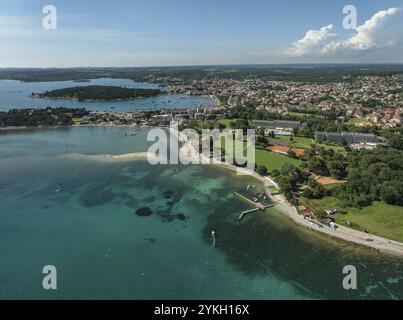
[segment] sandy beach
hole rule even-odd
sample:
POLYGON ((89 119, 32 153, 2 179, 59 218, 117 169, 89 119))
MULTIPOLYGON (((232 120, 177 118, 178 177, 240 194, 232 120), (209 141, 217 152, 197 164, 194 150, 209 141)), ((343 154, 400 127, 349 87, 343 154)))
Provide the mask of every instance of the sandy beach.
POLYGON ((78 159, 83 159, 99 161, 119 161, 140 160, 144 160, 157 158, 156 157, 154 153, 144 152, 138 152, 136 153, 131 153, 119 155, 113 155, 107 154, 95 155, 77 154, 73 153, 64 155, 62 155, 62 157, 66 157, 78 159))

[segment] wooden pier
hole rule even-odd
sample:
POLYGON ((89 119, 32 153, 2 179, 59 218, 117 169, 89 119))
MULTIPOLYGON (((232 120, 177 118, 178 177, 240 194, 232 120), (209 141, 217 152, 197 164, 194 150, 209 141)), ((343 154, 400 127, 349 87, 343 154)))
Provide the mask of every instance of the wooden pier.
POLYGON ((234 194, 243 199, 244 200, 245 200, 250 203, 254 205, 255 207, 256 203, 255 202, 250 199, 249 199, 246 197, 237 192, 234 192, 234 194))
POLYGON ((264 205, 258 206, 257 204, 256 208, 255 208, 242 212, 238 219, 240 220, 238 221, 242 221, 244 217, 248 214, 255 212, 262 211, 264 211, 269 208, 275 206, 275 204, 270 204, 272 205, 262 206, 264 205))
MULTIPOLYGON (((265 211, 267 209, 271 207, 273 207, 277 204, 264 204, 260 202, 255 201, 242 194, 238 192, 235 192, 235 195, 244 200, 250 203, 254 206, 254 208, 242 212, 239 217, 239 221, 242 221, 244 217, 248 214, 255 212, 261 211, 265 211)), ((266 191, 266 195, 268 196, 267 193, 266 191)))

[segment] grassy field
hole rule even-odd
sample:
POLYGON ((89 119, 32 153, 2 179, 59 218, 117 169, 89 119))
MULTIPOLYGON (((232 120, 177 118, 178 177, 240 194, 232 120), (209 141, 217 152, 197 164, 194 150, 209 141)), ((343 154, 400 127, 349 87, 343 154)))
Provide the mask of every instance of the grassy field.
POLYGON ((256 153, 256 162, 259 167, 261 165, 266 167, 269 172, 269 173, 274 170, 280 170, 284 164, 288 163, 293 165, 297 167, 299 167, 302 161, 297 159, 291 158, 286 156, 263 150, 258 150, 257 148, 256 153))
POLYGON ((340 153, 344 155, 346 154, 346 151, 344 147, 342 146, 334 146, 323 144, 317 144, 327 150, 333 149, 336 152, 340 153))
MULTIPOLYGON (((293 137, 293 142, 288 145, 291 147, 298 148, 309 149, 314 142, 313 139, 302 137, 293 137)), ((290 137, 288 136, 278 136, 274 139, 276 140, 284 142, 288 142, 290 141, 290 137)))
MULTIPOLYGON (((294 141, 288 145, 291 147, 297 148, 310 149, 311 145, 315 143, 314 139, 302 137, 293 137, 294 141)), ((326 149, 327 150, 332 149, 336 152, 344 154, 346 153, 344 147, 340 146, 334 146, 322 144, 317 144, 320 146, 326 149)), ((276 140, 284 142, 289 142, 290 138, 289 136, 278 136, 274 139, 276 140)))
MULTIPOLYGON (((255 149, 255 161, 258 166, 265 166, 269 172, 269 173, 274 170, 280 170, 284 164, 288 163, 293 165, 299 167, 302 162, 301 160, 293 158, 283 155, 271 152, 265 150, 255 149)), ((247 145, 246 139, 243 142, 243 154, 246 155, 247 151, 246 149, 247 145)), ((222 148, 225 148, 225 139, 223 136, 221 139, 221 144, 222 148)), ((234 156, 235 158, 235 151, 234 156)))
POLYGON ((218 123, 221 124, 222 124, 228 127, 231 122, 235 120, 227 119, 222 119, 218 120, 207 120, 199 121, 201 127, 202 126, 212 123, 214 125, 218 123))
POLYGON ((370 124, 370 121, 368 119, 362 118, 351 118, 347 123, 347 124, 354 125, 370 124))
POLYGON ((297 112, 290 112, 289 114, 293 116, 297 117, 301 120, 303 120, 313 118, 317 118, 321 117, 319 115, 309 114, 297 112))
MULTIPOLYGON (((351 227, 358 230, 366 229, 368 231, 372 234, 401 242, 403 242, 403 207, 389 205, 383 202, 375 202, 370 206, 362 209, 354 208, 350 208, 344 209, 348 214, 337 214, 333 216, 338 224, 351 227)), ((303 199, 303 201, 320 211, 321 210, 332 208, 343 210, 338 200, 333 197, 328 197, 321 200, 313 200, 303 199)))

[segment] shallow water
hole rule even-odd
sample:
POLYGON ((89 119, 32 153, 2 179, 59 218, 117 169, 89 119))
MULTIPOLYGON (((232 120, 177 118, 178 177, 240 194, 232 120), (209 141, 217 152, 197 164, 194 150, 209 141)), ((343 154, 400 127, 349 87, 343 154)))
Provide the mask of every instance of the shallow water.
POLYGON ((145 161, 105 161, 74 157, 70 154, 122 154, 147 150, 146 131, 141 132, 136 136, 123 136, 127 129, 115 128, 70 128, 14 132, 0 135, 0 299, 37 298, 98 299, 102 298, 155 299, 328 299, 374 298, 389 299, 403 297, 403 272, 402 261, 396 258, 379 255, 372 251, 322 236, 302 229, 274 210, 261 214, 252 214, 240 223, 237 218, 242 210, 249 209, 250 205, 236 198, 233 192, 257 182, 249 177, 238 177, 225 169, 208 166, 151 166, 145 161), (342 287, 342 267, 349 264, 355 265, 359 273, 357 291, 345 291, 342 287), (42 289, 42 268, 46 265, 55 265, 58 272, 58 290, 49 292, 42 289), (153 214, 143 217, 136 215, 136 211, 147 207, 153 214), (211 230, 217 233, 216 247, 212 245, 211 230), (61 182, 64 192, 54 193, 61 182))
POLYGON ((142 110, 149 110, 165 108, 194 108, 202 106, 214 106, 214 101, 207 97, 191 96, 180 94, 170 94, 142 99, 123 101, 99 102, 87 102, 70 100, 33 98, 29 97, 31 93, 39 93, 56 89, 79 86, 97 85, 116 86, 131 88, 159 88, 158 84, 136 82, 126 79, 117 79, 102 78, 98 79, 92 79, 88 82, 61 81, 51 82, 23 82, 11 80, 0 80, 0 111, 8 110, 14 108, 35 108, 54 107, 85 108, 89 110, 131 111, 142 110))

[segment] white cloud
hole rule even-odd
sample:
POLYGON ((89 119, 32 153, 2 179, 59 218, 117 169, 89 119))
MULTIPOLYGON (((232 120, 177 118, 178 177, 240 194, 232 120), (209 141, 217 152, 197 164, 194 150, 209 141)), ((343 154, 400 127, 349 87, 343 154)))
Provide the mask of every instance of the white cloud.
POLYGON ((355 30, 355 33, 343 39, 340 35, 333 33, 333 25, 326 26, 318 30, 311 30, 307 32, 304 38, 296 42, 289 48, 284 51, 284 55, 287 57, 299 58, 303 57, 330 58, 358 58, 362 57, 369 58, 373 58, 382 56, 395 55, 403 44, 403 37, 402 33, 403 25, 403 20, 401 16, 401 10, 397 8, 391 8, 389 9, 380 11, 355 30))
POLYGON ((315 52, 319 49, 323 48, 327 43, 337 35, 332 33, 333 25, 330 25, 323 27, 319 30, 310 30, 306 33, 305 37, 300 40, 294 43, 292 47, 288 49, 286 49, 285 54, 291 56, 300 57, 315 52))

